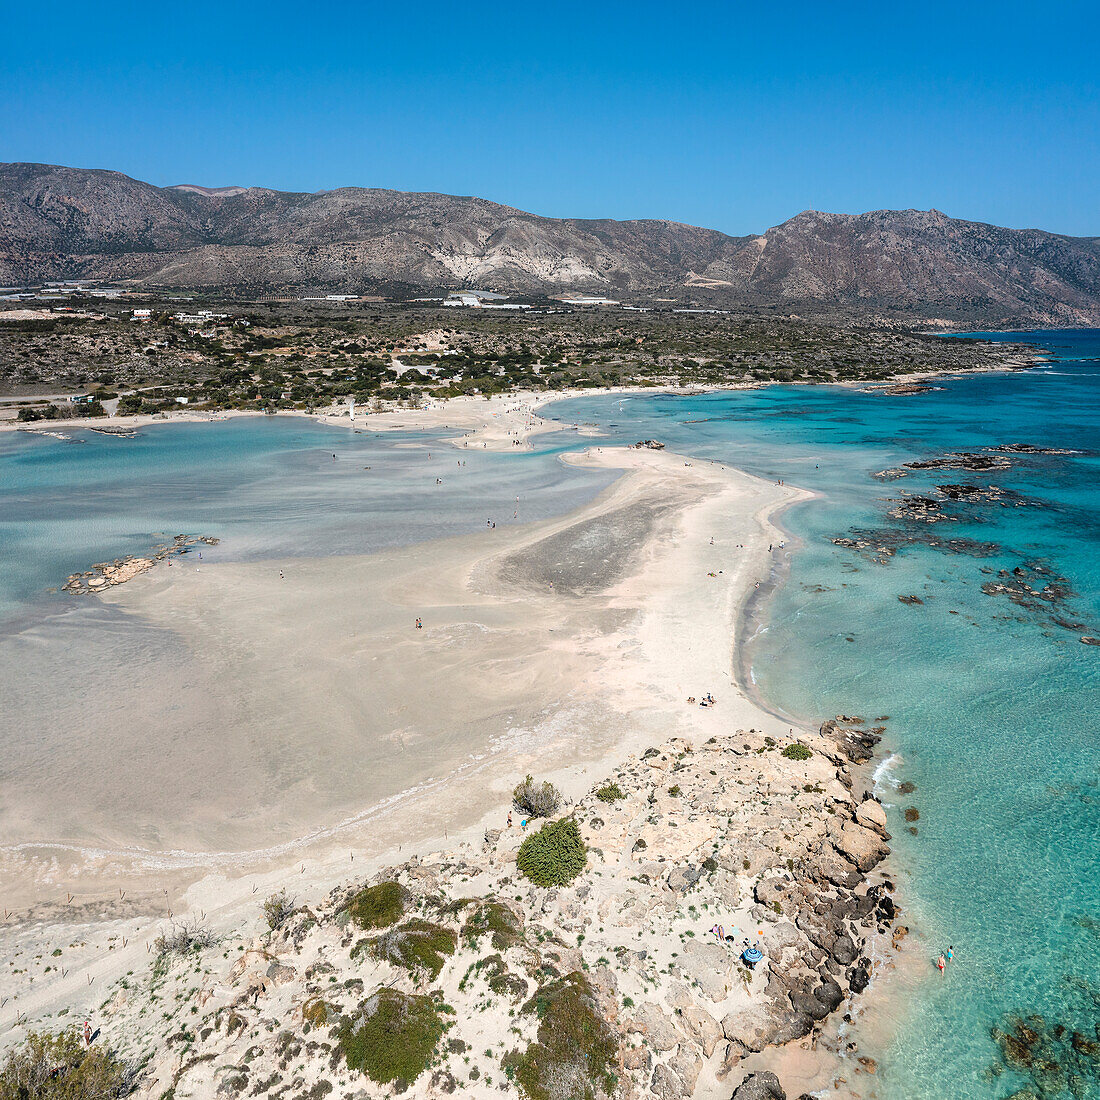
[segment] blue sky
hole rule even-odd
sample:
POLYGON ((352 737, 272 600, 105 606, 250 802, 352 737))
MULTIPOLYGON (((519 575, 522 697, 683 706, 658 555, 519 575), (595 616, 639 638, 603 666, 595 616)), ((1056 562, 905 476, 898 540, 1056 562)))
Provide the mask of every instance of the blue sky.
POLYGON ((1100 15, 1086 3, 820 4, 500 4, 458 0, 445 4, 245 3, 216 5, 16 4, 6 0, 0 54, 0 159, 112 168, 154 183, 243 184, 302 191, 354 185, 473 194, 549 216, 666 217, 739 234, 757 232, 809 207, 849 213, 878 208, 935 207, 953 216, 1083 235, 1100 235, 1100 15))

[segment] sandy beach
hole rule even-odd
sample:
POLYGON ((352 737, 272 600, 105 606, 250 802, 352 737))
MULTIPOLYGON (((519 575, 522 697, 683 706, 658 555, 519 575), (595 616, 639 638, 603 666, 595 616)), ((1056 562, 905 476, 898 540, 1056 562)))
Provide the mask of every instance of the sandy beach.
POLYGON ((166 915, 199 914, 221 928, 235 927, 255 905, 255 893, 306 879, 317 892, 385 860, 501 826, 513 784, 528 771, 552 779, 569 798, 580 798, 598 771, 671 734, 697 742, 729 728, 787 731, 737 692, 732 679, 734 623, 745 595, 767 577, 772 515, 803 494, 711 463, 653 451, 591 448, 569 460, 623 469, 624 475, 590 505, 560 519, 366 557, 159 568, 103 595, 104 602, 184 647, 179 676, 159 693, 113 698, 72 766, 59 771, 46 798, 29 776, 10 775, 5 834, 25 837, 3 851, 8 945, 79 936, 89 952, 87 964, 61 977, 28 970, 4 1012, 4 1022, 95 999, 80 983, 108 980, 141 960, 166 915), (708 710, 685 702, 710 691, 719 702, 708 710))
POLYGON ((753 387, 738 383, 725 386, 661 387, 660 391, 637 387, 609 387, 547 391, 519 390, 504 394, 431 399, 415 409, 393 406, 374 413, 359 405, 352 418, 345 403, 310 412, 283 410, 270 414, 254 410, 184 410, 163 414, 139 414, 121 417, 78 418, 23 423, 11 418, 0 418, 0 431, 21 431, 52 435, 64 434, 67 430, 91 428, 115 432, 175 423, 197 423, 218 422, 240 417, 303 417, 340 429, 360 431, 456 431, 453 440, 458 446, 501 451, 529 447, 531 436, 547 432, 576 431, 583 435, 596 434, 592 428, 540 419, 537 410, 550 403, 582 396, 638 395, 655 393, 699 393, 717 389, 744 389, 753 387))

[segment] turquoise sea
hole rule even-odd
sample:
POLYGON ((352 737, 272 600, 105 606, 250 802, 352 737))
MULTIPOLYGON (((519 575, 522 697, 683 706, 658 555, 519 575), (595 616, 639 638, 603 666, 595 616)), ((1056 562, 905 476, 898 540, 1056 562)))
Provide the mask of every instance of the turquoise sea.
MULTIPOLYGON (((1041 1085, 1045 1095, 1100 1097, 1100 1060, 1088 1054, 1100 1021, 1100 648, 1079 641, 1100 631, 1100 331, 986 335, 1038 343, 1052 358, 1037 370, 945 380, 917 396, 890 396, 842 387, 780 387, 686 397, 662 395, 581 398, 553 404, 545 415, 600 425, 611 443, 656 437, 675 450, 724 461, 814 490, 818 496, 783 517, 792 538, 776 561, 776 586, 747 625, 742 673, 768 705, 809 723, 839 712, 889 716, 876 780, 891 817, 897 875, 918 955, 896 1031, 879 1043, 875 1093, 886 1098, 989 1100, 1041 1085), (1041 1016, 1028 1070, 1008 1068, 990 1031, 1014 1015, 1041 1016), (994 453, 1007 464, 991 470, 927 469, 886 481, 877 472, 959 451, 994 453), (890 516, 905 493, 938 503, 937 521, 890 516), (950 943, 958 957, 941 979, 932 958, 950 943), (1007 444, 1029 444, 1045 453, 988 451, 1007 444), (943 484, 970 487, 955 501, 936 491, 943 484), (1019 603, 981 586, 1015 585, 1019 603), (835 544, 833 538, 861 540, 871 551, 835 544)), ((533 455, 459 451, 425 435, 369 435, 281 418, 148 428, 133 440, 73 433, 73 440, 0 435, 0 644, 29 617, 82 615, 80 603, 44 590, 93 561, 148 549, 158 532, 211 534, 224 540, 211 557, 265 557, 357 552, 485 526, 563 512, 599 492, 611 475, 562 467, 558 454, 589 442, 569 432, 544 436, 533 455)))
POLYGON ((987 1100, 1030 1086, 1041 1096, 1100 1096, 1100 1064, 1092 1053, 1100 1018, 1100 650, 1080 642, 1081 635, 1100 635, 1100 331, 985 335, 1036 342, 1052 354, 1049 366, 1027 372, 963 377, 922 395, 892 397, 837 388, 791 387, 683 398, 600 399, 555 406, 550 412, 611 425, 620 439, 649 438, 814 490, 820 497, 788 512, 784 523, 801 544, 765 610, 766 627, 749 644, 748 671, 767 703, 809 723, 835 713, 890 716, 879 773, 881 796, 889 805, 895 858, 909 925, 919 928, 917 978, 894 991, 901 1022, 878 1057, 877 1094, 894 1100, 987 1100), (884 481, 871 476, 900 463, 1017 442, 1079 453, 1011 456, 1011 468, 980 473, 940 469, 884 481), (1010 489, 1006 502, 951 505, 940 523, 900 520, 887 515, 902 492, 933 495, 942 483, 1010 489), (1007 1069, 990 1031, 1012 1016, 1042 1016, 1029 1072, 1007 1069), (1072 592, 1056 604, 1027 609, 981 588, 1016 567, 1033 590, 1062 584, 1072 592), (856 530, 897 549, 884 563, 829 541, 856 530), (951 944, 957 956, 941 980, 932 959, 951 944), (910 806, 920 813, 912 835, 903 815, 910 806), (899 595, 916 595, 922 604, 901 603, 899 595))

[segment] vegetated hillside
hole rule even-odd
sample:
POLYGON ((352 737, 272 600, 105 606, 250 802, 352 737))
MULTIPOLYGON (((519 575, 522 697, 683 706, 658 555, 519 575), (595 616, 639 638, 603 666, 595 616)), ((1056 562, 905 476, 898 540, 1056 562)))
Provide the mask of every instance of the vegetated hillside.
POLYGON ((854 216, 805 212, 757 237, 738 237, 674 222, 549 219, 476 198, 355 188, 307 194, 256 188, 155 187, 114 172, 28 164, 0 165, 0 283, 21 284, 60 279, 130 280, 163 287, 208 288, 250 294, 296 289, 361 292, 395 284, 415 288, 486 286, 531 294, 591 290, 622 295, 662 295, 684 302, 967 322, 1082 325, 1100 323, 1100 241, 956 220, 935 211, 880 211, 854 216))

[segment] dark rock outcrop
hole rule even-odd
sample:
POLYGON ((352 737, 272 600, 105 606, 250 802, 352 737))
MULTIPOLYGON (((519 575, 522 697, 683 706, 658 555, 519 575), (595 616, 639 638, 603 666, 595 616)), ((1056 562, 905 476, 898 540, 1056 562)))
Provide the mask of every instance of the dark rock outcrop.
POLYGON ((731 1100, 786 1100, 786 1094, 775 1074, 768 1072, 758 1072, 746 1076, 738 1087, 732 1092, 731 1100))

